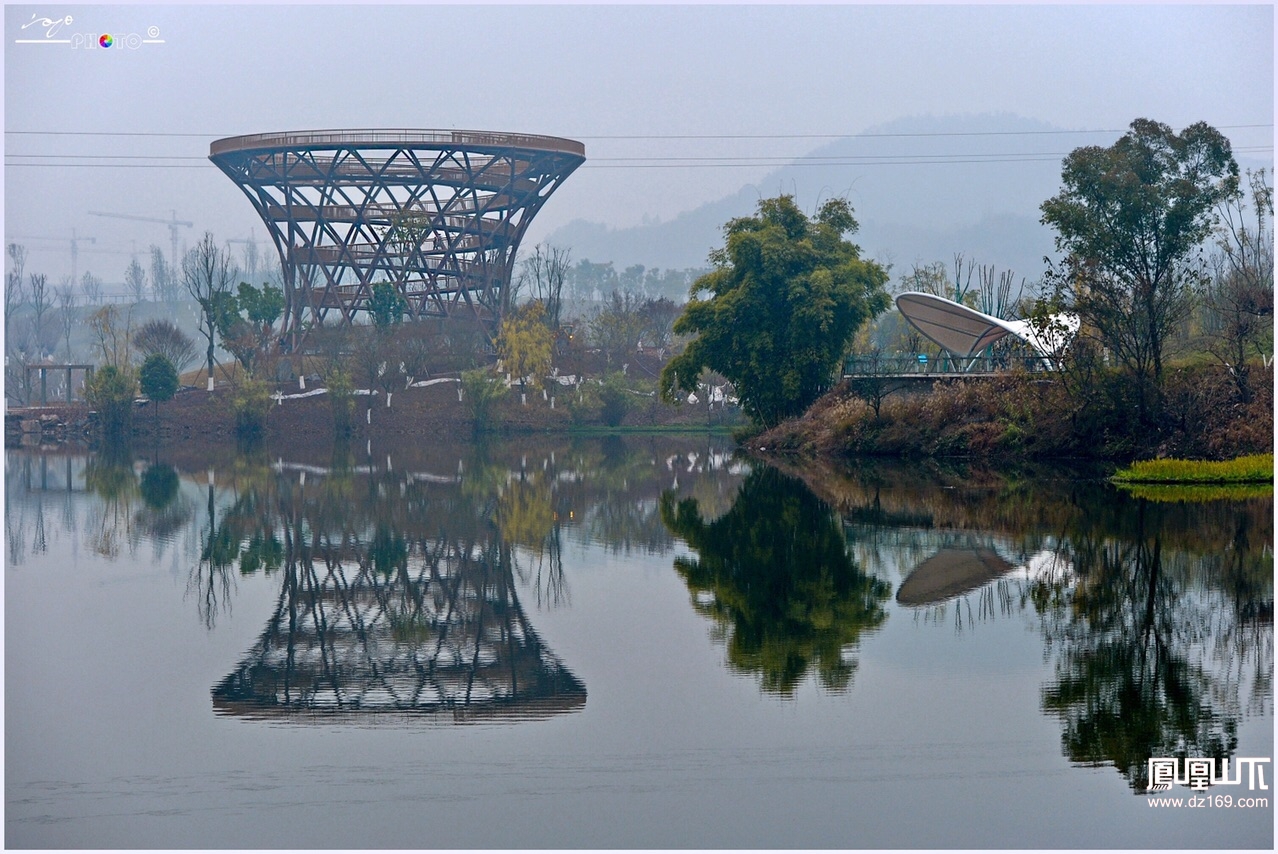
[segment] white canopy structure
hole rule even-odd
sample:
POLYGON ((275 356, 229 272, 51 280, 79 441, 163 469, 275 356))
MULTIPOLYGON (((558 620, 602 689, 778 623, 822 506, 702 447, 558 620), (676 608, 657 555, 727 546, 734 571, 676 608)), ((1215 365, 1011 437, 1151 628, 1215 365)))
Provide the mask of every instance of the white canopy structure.
POLYGON ((1045 359, 1055 357, 1078 331, 1080 324, 1078 316, 1071 313, 1062 313, 1051 317, 1045 329, 1038 329, 1027 320, 1005 320, 988 315, 948 299, 920 292, 905 292, 896 298, 897 307, 909 322, 927 338, 958 358, 971 358, 988 346, 1010 334, 1026 343, 1045 359))

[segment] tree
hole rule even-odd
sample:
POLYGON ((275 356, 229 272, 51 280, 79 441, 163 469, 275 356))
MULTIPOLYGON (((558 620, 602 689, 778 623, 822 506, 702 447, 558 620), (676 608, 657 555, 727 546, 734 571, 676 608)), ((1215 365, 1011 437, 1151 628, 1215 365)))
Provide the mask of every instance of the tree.
POLYGON ((33 324, 32 331, 36 351, 42 355, 45 349, 46 317, 52 308, 54 300, 53 289, 49 286, 47 276, 43 274, 31 274, 29 278, 29 292, 33 313, 33 324))
POLYGON ((132 357, 132 337, 131 314, 126 314, 122 317, 119 309, 112 305, 105 305, 90 315, 88 322, 91 333, 96 342, 97 354, 102 364, 123 370, 128 368, 132 357))
POLYGON ((229 252, 218 247, 211 232, 206 232, 200 242, 187 253, 182 262, 183 282, 187 290, 201 307, 200 331, 207 341, 206 358, 210 389, 213 381, 214 353, 217 330, 217 313, 223 304, 225 296, 230 296, 231 284, 236 277, 236 270, 231 260, 229 252))
POLYGON ((1169 337, 1190 312, 1192 288, 1201 281, 1201 272, 1191 264, 1191 256, 1212 231, 1216 207, 1238 193, 1239 173, 1228 139, 1204 122, 1193 124, 1177 136, 1168 125, 1138 118, 1123 137, 1110 147, 1088 146, 1076 149, 1064 160, 1061 192, 1041 205, 1043 223, 1057 229, 1056 248, 1066 256, 1061 267, 1048 275, 1082 319, 1084 331, 1093 333, 1134 380, 1139 424, 1147 424, 1149 411, 1161 393, 1164 359, 1169 337))
POLYGON ((127 366, 106 365, 95 372, 85 385, 85 396, 91 407, 98 412, 99 422, 104 433, 109 437, 117 438, 127 433, 131 425, 136 377, 127 366))
POLYGON ((139 381, 141 393, 155 403, 154 411, 158 417, 158 403, 170 400, 174 397, 179 385, 178 374, 173 364, 164 356, 155 352, 145 359, 139 371, 139 381))
POLYGON ((81 275, 80 287, 88 305, 96 305, 100 303, 102 298, 102 283, 100 278, 88 271, 81 275))
POLYGON ((140 303, 144 299, 146 287, 146 272, 140 263, 134 258, 127 267, 124 276, 126 287, 130 296, 135 303, 140 303))
POLYGON ((630 408, 632 398, 629 390, 626 385, 624 376, 619 372, 612 372, 606 376, 599 391, 599 397, 601 405, 600 416, 606 425, 613 427, 619 426, 630 408))
POLYGON ((480 368, 461 372, 461 388, 464 402, 471 415, 473 429, 475 433, 483 432, 488 426, 492 408, 508 391, 504 383, 485 369, 480 368))
POLYGON ((185 371, 196 357, 195 343, 175 323, 166 319, 153 319, 143 324, 133 338, 133 343, 137 350, 145 357, 157 354, 164 356, 179 373, 185 371))
POLYGON ((1247 173, 1253 211, 1249 218, 1242 195, 1221 207, 1222 228, 1217 241, 1218 250, 1212 257, 1212 275, 1203 291, 1204 303, 1211 325, 1207 348, 1231 373, 1241 402, 1248 403, 1252 396, 1249 356, 1264 354, 1266 345, 1272 350, 1274 271, 1273 193, 1264 169, 1247 173))
MULTIPOLYGON (((151 260, 151 283, 155 301, 168 301, 172 298, 175 287, 174 279, 176 272, 166 260, 162 249, 156 245, 151 245, 149 249, 151 260)), ((175 258, 174 264, 178 263, 175 258)))
POLYGON ((228 291, 215 297, 212 303, 214 323, 223 347, 234 356, 249 375, 255 375, 262 357, 271 353, 275 343, 274 323, 284 311, 284 299, 282 290, 265 283, 260 290, 246 282, 241 282, 238 287, 238 297, 228 291))
POLYGON ((534 302, 524 307, 502 322, 497 342, 498 354, 510 374, 519 379, 522 393, 529 376, 541 376, 548 372, 552 364, 553 334, 546 324, 545 310, 540 303, 534 302))
POLYGON ((857 229, 850 205, 843 198, 827 201, 813 220, 804 215, 789 196, 759 201, 757 216, 732 219, 724 228, 726 245, 710 254, 716 269, 693 283, 692 297, 674 327, 676 333, 698 336, 663 369, 660 382, 663 397, 673 400, 676 390, 694 391, 701 370, 714 369, 734 384, 746 413, 758 424, 769 427, 800 413, 829 388, 848 343, 859 326, 889 306, 884 288, 889 273, 876 263, 861 259, 859 247, 843 238, 857 229))
POLYGON ((402 322, 404 313, 407 309, 407 301, 392 283, 382 282, 373 285, 372 292, 368 309, 375 326, 379 331, 384 332, 394 325, 402 322))
POLYGON ((589 329, 592 342, 604 356, 606 365, 611 369, 615 363, 633 357, 644 330, 646 319, 641 313, 640 303, 635 294, 629 291, 623 292, 613 290, 599 307, 593 310, 589 322, 589 329))
POLYGON ((536 244, 532 254, 521 259, 519 276, 512 291, 512 300, 517 293, 526 289, 531 299, 541 303, 545 308, 548 324, 553 332, 559 329, 562 310, 562 295, 566 279, 571 267, 571 253, 569 249, 548 245, 536 244))
POLYGON ((64 278, 62 282, 55 290, 59 307, 59 317, 61 322, 65 346, 66 359, 69 363, 72 359, 71 350, 71 337, 76 325, 76 314, 77 294, 74 281, 70 276, 64 278))
POLYGON ((27 253, 24 246, 11 242, 7 246, 7 253, 9 264, 6 272, 4 301, 5 323, 4 331, 7 349, 12 340, 10 333, 12 319, 15 311, 25 300, 26 296, 24 282, 25 262, 27 253))

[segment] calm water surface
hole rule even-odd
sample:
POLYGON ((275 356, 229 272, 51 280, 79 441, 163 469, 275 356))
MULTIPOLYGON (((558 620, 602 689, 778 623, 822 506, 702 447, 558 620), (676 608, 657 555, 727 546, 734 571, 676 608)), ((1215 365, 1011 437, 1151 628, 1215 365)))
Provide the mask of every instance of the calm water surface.
POLYGON ((734 456, 723 439, 664 436, 404 448, 348 447, 321 454, 182 448, 115 457, 27 449, 5 453, 5 842, 7 847, 487 847, 932 847, 1273 848, 1273 498, 1188 504, 1136 499, 1078 476, 873 467, 797 478, 734 456), (1149 757, 1264 758, 1265 790, 1220 784, 1206 793, 1231 797, 1234 809, 1152 806, 1149 757))

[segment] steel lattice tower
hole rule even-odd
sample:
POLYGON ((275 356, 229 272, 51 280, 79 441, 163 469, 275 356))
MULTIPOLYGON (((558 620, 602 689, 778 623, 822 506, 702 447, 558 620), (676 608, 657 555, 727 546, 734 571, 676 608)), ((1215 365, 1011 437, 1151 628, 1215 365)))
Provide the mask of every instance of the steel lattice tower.
POLYGON ((409 130, 334 130, 261 134, 220 139, 210 145, 210 159, 244 191, 267 226, 281 259, 287 309, 283 333, 295 337, 308 321, 320 325, 331 311, 350 324, 359 311, 367 311, 375 283, 391 282, 405 299, 409 317, 469 317, 489 326, 502 317, 517 248, 532 218, 559 184, 585 160, 583 143, 560 138, 473 131, 409 130))

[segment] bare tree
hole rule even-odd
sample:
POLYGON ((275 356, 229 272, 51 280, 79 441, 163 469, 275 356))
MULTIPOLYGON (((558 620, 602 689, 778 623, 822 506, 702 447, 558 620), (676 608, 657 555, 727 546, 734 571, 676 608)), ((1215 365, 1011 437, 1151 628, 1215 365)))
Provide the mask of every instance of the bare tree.
POLYGON ((134 303, 141 303, 145 295, 146 281, 146 272, 140 263, 134 258, 127 267, 124 276, 126 287, 131 298, 134 303))
POLYGON ((169 319, 152 319, 143 324, 133 337, 133 344, 143 357, 159 354, 165 357, 180 374, 187 369, 197 356, 196 343, 169 319))
POLYGON ((213 382, 215 340, 217 332, 216 321, 216 308, 219 301, 232 293, 232 284, 238 276, 238 272, 227 250, 218 247, 211 232, 206 232, 200 242, 186 254, 182 262, 182 274, 184 286, 201 308, 200 332, 207 340, 206 363, 210 388, 213 382))
POLYGON ((29 290, 31 303, 33 311, 33 324, 32 331, 35 349, 42 355, 45 348, 46 318, 53 306, 54 296, 45 274, 30 274, 29 279, 29 290))
POLYGON ((9 262, 5 284, 5 301, 4 305, 5 317, 5 333, 6 349, 11 344, 11 323, 15 311, 25 300, 24 272, 26 256, 26 250, 24 246, 10 242, 7 246, 7 254, 9 262))
POLYGON ((971 289, 972 276, 976 266, 975 260, 965 260, 963 253, 954 253, 954 293, 950 295, 943 295, 959 303, 968 304, 967 298, 971 289))
POLYGON ((175 295, 176 285, 174 281, 177 273, 165 259, 163 251, 158 245, 152 245, 149 249, 151 257, 151 283, 155 301, 165 302, 172 301, 175 295))
POLYGON ((1253 353, 1263 356, 1266 344, 1272 346, 1274 279, 1273 191, 1268 182, 1266 170, 1248 171, 1252 212, 1248 215, 1246 199, 1242 196, 1231 199, 1220 207, 1221 226, 1217 241, 1218 250, 1211 259, 1212 275, 1205 281, 1203 295, 1209 328, 1207 349, 1231 372, 1240 401, 1249 402, 1252 395, 1248 357, 1253 353))
POLYGON ((992 265, 983 265, 978 269, 979 281, 979 303, 981 311, 992 316, 1003 318, 1012 305, 1010 295, 1015 276, 1010 269, 995 276, 996 268, 992 265))
POLYGON ((128 367, 132 359, 131 332, 131 310, 122 315, 120 309, 112 305, 105 305, 93 313, 88 320, 88 326, 95 340, 95 345, 102 365, 124 369, 128 367))
POLYGON ((101 279, 87 271, 81 277, 80 285, 81 291, 84 295, 88 305, 99 305, 102 299, 102 284, 101 279))
POLYGON ((71 337, 76 325, 76 309, 78 296, 74 280, 67 275, 56 289, 56 294, 59 310, 59 317, 61 322, 67 362, 72 362, 71 347, 71 337))
POLYGON ((526 289, 531 299, 541 302, 546 310, 547 323, 553 331, 560 327, 563 288, 571 265, 571 251, 566 248, 538 244, 534 247, 532 255, 526 256, 520 263, 521 270, 511 297, 526 289))

